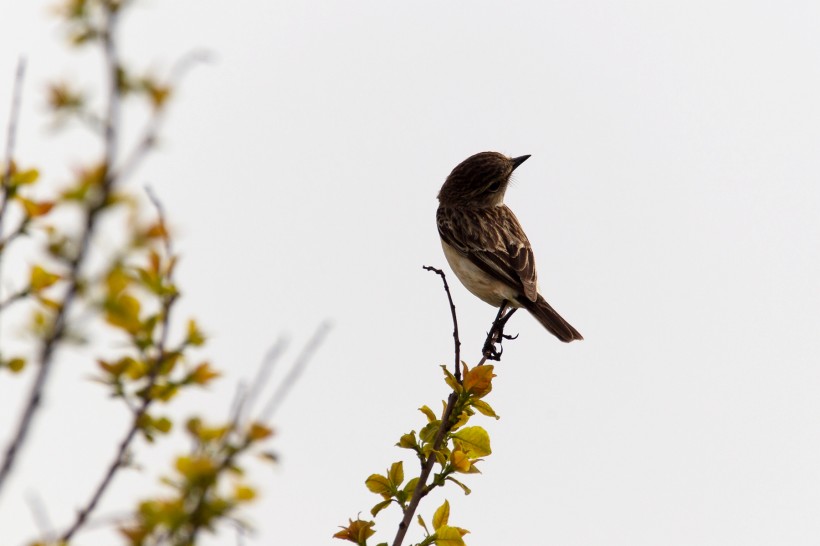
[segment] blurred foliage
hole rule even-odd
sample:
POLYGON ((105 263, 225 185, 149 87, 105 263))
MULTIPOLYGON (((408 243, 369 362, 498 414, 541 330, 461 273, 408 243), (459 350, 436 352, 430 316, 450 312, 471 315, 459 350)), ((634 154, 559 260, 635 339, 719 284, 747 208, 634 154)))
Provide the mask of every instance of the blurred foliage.
MULTIPOLYGON (((173 275, 178 261, 162 208, 154 196, 130 189, 125 182, 132 169, 152 150, 163 114, 172 97, 178 71, 165 78, 124 67, 118 53, 117 30, 120 20, 134 2, 123 0, 68 0, 56 5, 54 13, 62 21, 70 48, 97 48, 103 55, 108 80, 102 92, 84 91, 80 81, 59 81, 47 85, 46 97, 53 119, 61 123, 76 121, 97 136, 100 149, 59 190, 35 166, 20 166, 14 159, 12 123, 9 127, 8 145, 0 167, 0 265, 37 256, 25 275, 0 276, 0 379, 7 380, 10 374, 35 376, 10 443, 0 459, 0 494, 31 429, 52 367, 60 364, 56 350, 68 343, 85 343, 96 356, 90 372, 107 396, 125 405, 131 415, 111 465, 89 481, 97 484, 92 495, 66 530, 33 544, 70 544, 88 521, 118 471, 136 465, 132 451, 134 439, 140 437, 152 443, 173 432, 176 424, 169 411, 161 411, 189 390, 205 388, 221 375, 211 364, 194 355, 207 339, 193 318, 174 327, 173 311, 180 294, 173 275), (131 97, 148 103, 143 137, 128 150, 121 143, 121 110, 131 97), (95 247, 94 240, 102 220, 121 239, 116 248, 95 247), (10 321, 27 332, 27 338, 12 337, 13 354, 6 353, 10 321), (102 105, 91 96, 104 97, 102 105)), ((236 511, 257 497, 256 489, 243 478, 250 453, 271 461, 276 457, 260 448, 274 435, 270 427, 237 411, 223 422, 207 426, 199 416, 188 419, 183 428, 192 445, 189 451, 178 456, 163 481, 166 493, 138 502, 132 514, 116 526, 126 544, 194 544, 202 531, 214 531, 223 522, 237 523, 236 511)), ((8 422, 3 426, 11 430, 16 423, 8 422)))

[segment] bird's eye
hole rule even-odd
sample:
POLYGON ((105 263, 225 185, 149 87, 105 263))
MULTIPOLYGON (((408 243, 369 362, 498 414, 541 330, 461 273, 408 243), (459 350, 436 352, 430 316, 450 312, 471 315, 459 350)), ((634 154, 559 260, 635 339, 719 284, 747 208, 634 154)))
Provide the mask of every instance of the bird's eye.
POLYGON ((501 183, 502 182, 498 181, 490 185, 487 189, 489 192, 493 193, 498 192, 501 188, 501 183))

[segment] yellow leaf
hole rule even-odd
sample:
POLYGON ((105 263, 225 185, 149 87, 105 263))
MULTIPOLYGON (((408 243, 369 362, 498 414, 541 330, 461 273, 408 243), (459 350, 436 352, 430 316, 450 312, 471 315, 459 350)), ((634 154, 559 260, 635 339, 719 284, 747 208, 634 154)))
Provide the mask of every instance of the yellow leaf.
POLYGON ((15 197, 23 207, 27 216, 34 218, 48 214, 54 206, 54 202, 46 201, 38 202, 19 196, 15 197))
POLYGON ((273 433, 272 429, 263 425, 259 423, 253 423, 250 428, 248 435, 248 439, 255 441, 261 440, 271 436, 273 433))
POLYGON ((364 544, 367 539, 375 533, 374 526, 376 522, 357 519, 357 521, 349 520, 349 527, 343 527, 342 530, 333 535, 334 538, 338 538, 356 543, 357 544, 364 544))
POLYGON ((31 270, 30 275, 30 286, 32 291, 36 293, 52 285, 62 278, 57 274, 49 272, 39 265, 34 265, 31 270))
POLYGON ((187 343, 193 346, 201 346, 205 341, 205 337, 199 328, 195 320, 191 319, 188 321, 187 334, 187 343))
POLYGON ((156 429, 163 433, 169 433, 172 427, 172 423, 169 419, 165 417, 161 417, 161 418, 154 420, 153 425, 156 429))
POLYGON ((484 415, 495 418, 496 420, 500 419, 491 406, 484 401, 479 399, 475 399, 471 401, 471 406, 484 415))
POLYGON ((450 507, 449 503, 446 499, 443 504, 437 509, 433 517, 433 528, 437 530, 442 527, 447 525, 449 519, 450 511, 450 507))
POLYGON ((168 235, 167 231, 163 222, 157 221, 144 229, 143 236, 148 239, 165 239, 168 235))
POLYGON ((493 372, 495 366, 491 365, 477 366, 471 370, 464 365, 463 387, 469 393, 479 398, 483 397, 491 391, 492 387, 492 378, 496 376, 493 372))
POLYGON ((256 496, 256 491, 252 488, 248 486, 244 485, 236 485, 234 491, 234 496, 237 500, 242 501, 248 501, 253 500, 256 496))
POLYGON ((462 537, 463 536, 462 532, 464 530, 454 527, 450 527, 445 525, 436 530, 434 543, 438 546, 464 546, 465 544, 462 537))
POLYGON ((414 449, 417 447, 417 442, 414 430, 412 432, 402 435, 399 441, 396 445, 401 448, 414 449))
POLYGON ((384 476, 377 474, 372 474, 366 479, 365 484, 366 486, 371 492, 385 496, 389 496, 391 493, 391 486, 389 480, 384 476))
POLYGON ((442 368, 445 374, 445 381, 450 388, 452 388, 455 392, 460 393, 462 392, 463 388, 458 382, 452 373, 448 370, 446 366, 442 365, 442 368))
POLYGON ((141 307, 139 300, 129 294, 122 294, 113 300, 109 300, 106 311, 106 321, 110 324, 120 328, 131 334, 135 334, 139 332, 141 325, 139 316, 141 307))
POLYGON ((491 454, 491 449, 489 435, 484 429, 478 426, 467 427, 451 435, 454 438, 458 439, 462 444, 463 450, 468 457, 473 458, 485 456, 491 454))
POLYGON ((404 481, 403 466, 402 460, 392 464, 388 472, 388 479, 390 483, 397 487, 404 481))
POLYGON ((10 182, 12 186, 17 186, 28 185, 36 182, 39 178, 40 173, 36 168, 28 169, 27 170, 14 172, 10 182))
POLYGON ((155 85, 148 88, 148 92, 151 102, 155 109, 160 109, 164 104, 170 96, 172 90, 168 87, 164 86, 155 85))
POLYGON ((463 451, 459 450, 454 450, 451 455, 450 461, 453 466, 458 472, 465 473, 469 472, 472 465, 471 461, 469 459, 463 451))
POLYGON ((437 420, 436 416, 430 408, 426 405, 425 405, 418 409, 427 417, 429 423, 437 420))
POLYGON ((191 457, 187 456, 177 457, 176 465, 176 469, 186 478, 193 481, 203 477, 207 477, 213 475, 217 467, 213 460, 207 457, 201 456, 191 457))
POLYGON ((194 383, 201 385, 205 385, 215 378, 219 377, 220 373, 212 368, 209 363, 205 362, 197 366, 190 376, 190 380, 194 383))
POLYGON ((24 358, 19 357, 15 357, 8 361, 6 365, 12 373, 17 373, 22 371, 25 366, 26 362, 24 358))
POLYGON ((132 281, 121 265, 116 265, 107 274, 105 282, 109 298, 113 298, 120 294, 132 281))

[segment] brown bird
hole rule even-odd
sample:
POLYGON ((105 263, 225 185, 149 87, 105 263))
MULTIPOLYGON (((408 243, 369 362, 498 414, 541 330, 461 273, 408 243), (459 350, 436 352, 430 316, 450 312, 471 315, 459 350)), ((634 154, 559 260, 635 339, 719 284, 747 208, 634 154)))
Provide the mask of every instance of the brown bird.
POLYGON ((454 168, 444 183, 438 195, 437 225, 446 259, 463 285, 477 297, 495 307, 510 306, 514 308, 524 307, 548 330, 560 340, 566 342, 583 339, 580 333, 556 312, 538 292, 537 277, 533 252, 528 239, 515 215, 503 202, 512 172, 527 159, 529 155, 511 158, 497 152, 482 152, 468 158, 454 168))

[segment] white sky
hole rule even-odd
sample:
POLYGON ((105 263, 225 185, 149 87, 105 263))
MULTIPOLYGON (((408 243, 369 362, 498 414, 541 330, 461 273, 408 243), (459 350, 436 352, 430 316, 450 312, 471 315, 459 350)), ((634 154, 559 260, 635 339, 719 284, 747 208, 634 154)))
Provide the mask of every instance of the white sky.
MULTIPOLYGON (((466 477, 472 496, 450 487, 451 523, 470 529, 469 546, 506 544, 605 545, 809 545, 820 535, 820 214, 820 4, 813 2, 710 1, 388 2, 144 1, 125 22, 125 57, 161 69, 192 48, 208 48, 216 62, 193 70, 174 102, 162 149, 133 181, 151 184, 166 204, 184 257, 178 276, 185 296, 179 318, 195 314, 213 337, 206 353, 227 375, 208 395, 191 395, 185 411, 224 416, 237 381, 251 376, 263 354, 280 333, 291 333, 295 351, 325 317, 335 322, 334 330, 276 419, 281 466, 255 473, 265 496, 250 513, 259 533, 251 544, 331 544, 336 527, 378 502, 362 481, 407 454, 393 446, 401 434, 424 423, 416 408, 446 396, 438 364, 452 362, 451 324, 440 282, 421 265, 445 266, 434 223, 435 195, 452 166, 479 150, 531 155, 506 197, 535 246, 543 294, 587 339, 562 345, 522 312, 510 324, 521 337, 507 346, 490 401, 503 420, 489 423, 494 452, 482 465, 483 475, 466 477)), ((0 501, 0 544, 20 545, 38 532, 24 497, 38 494, 55 526, 62 529, 112 456, 127 415, 86 379, 94 363, 68 358, 61 364, 11 487, 0 501)), ((14 64, 25 53, 30 68, 18 149, 23 163, 40 165, 54 184, 66 182, 71 167, 94 153, 74 131, 56 139, 47 129, 42 89, 48 77, 78 75, 93 84, 97 56, 65 57, 44 1, 0 0, 0 122, 5 128, 14 64)), ((494 311, 458 286, 454 290, 467 360, 475 361, 494 311)), ((119 477, 100 514, 115 514, 140 497, 161 491, 153 473, 126 472, 119 477)), ((0 376, 0 430, 10 430, 28 379, 0 376)), ((154 469, 169 464, 179 445, 139 448, 138 456, 154 469)), ((80 536, 83 545, 112 544, 105 532, 80 536)), ((428 522, 442 494, 421 504, 428 522)), ((387 519, 380 540, 392 541, 395 518, 387 519)), ((231 532, 212 543, 235 543, 231 532)))

